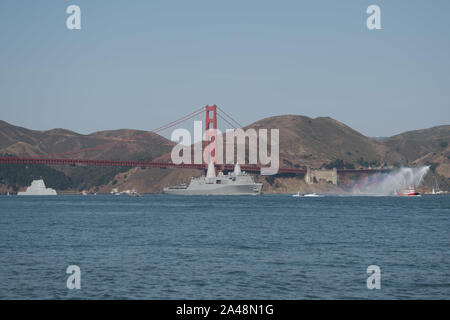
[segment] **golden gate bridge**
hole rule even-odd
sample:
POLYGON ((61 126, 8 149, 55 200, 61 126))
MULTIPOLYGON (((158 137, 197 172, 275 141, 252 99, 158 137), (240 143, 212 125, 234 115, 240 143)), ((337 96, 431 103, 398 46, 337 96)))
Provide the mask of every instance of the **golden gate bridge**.
MULTIPOLYGON (((34 164, 45 165, 56 165, 111 166, 132 167, 155 168, 197 169, 207 170, 207 163, 197 164, 189 164, 185 163, 177 164, 170 162, 140 161, 122 160, 79 159, 67 157, 85 152, 99 150, 103 148, 112 147, 132 141, 129 139, 121 141, 117 141, 93 147, 79 149, 65 152, 27 157, 4 156, 0 157, 0 164, 4 165, 13 164, 23 164, 30 165, 34 164)), ((217 130, 217 119, 219 118, 227 124, 231 126, 235 129, 242 128, 242 125, 219 107, 215 105, 211 106, 207 105, 196 110, 178 119, 168 123, 155 129, 133 137, 136 140, 150 134, 157 134, 163 131, 174 127, 205 112, 205 119, 206 139, 207 143, 214 142, 210 140, 212 139, 214 130, 217 130)), ((390 171, 390 169, 382 168, 367 168, 363 169, 337 169, 338 174, 364 174, 384 172, 390 171)), ((278 175, 288 174, 289 175, 306 175, 307 168, 279 168, 278 175)), ((241 165, 242 170, 257 174, 261 173, 261 166, 255 165, 241 165)), ((234 164, 217 164, 216 167, 222 171, 233 170, 234 164)))

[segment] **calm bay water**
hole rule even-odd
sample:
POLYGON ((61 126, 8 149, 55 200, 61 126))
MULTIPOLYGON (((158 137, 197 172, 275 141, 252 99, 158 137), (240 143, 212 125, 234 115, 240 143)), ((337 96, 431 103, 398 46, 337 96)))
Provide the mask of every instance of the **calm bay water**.
POLYGON ((450 196, 424 196, 417 198, 383 197, 342 197, 294 198, 287 195, 268 195, 253 197, 183 197, 160 195, 147 195, 140 198, 111 196, 0 197, 0 299, 64 299, 68 298, 133 299, 340 299, 348 298, 395 299, 450 298, 450 196), (67 290, 67 265, 78 265, 81 269, 81 290, 67 290), (374 264, 381 268, 381 290, 367 290, 367 267, 374 264))

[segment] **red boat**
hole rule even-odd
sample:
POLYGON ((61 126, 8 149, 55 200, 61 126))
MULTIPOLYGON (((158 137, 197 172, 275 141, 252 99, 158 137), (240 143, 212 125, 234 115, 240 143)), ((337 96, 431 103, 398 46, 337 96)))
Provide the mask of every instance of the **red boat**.
POLYGON ((415 190, 415 188, 411 187, 410 188, 401 190, 400 192, 397 192, 397 196, 420 196, 420 193, 415 190))

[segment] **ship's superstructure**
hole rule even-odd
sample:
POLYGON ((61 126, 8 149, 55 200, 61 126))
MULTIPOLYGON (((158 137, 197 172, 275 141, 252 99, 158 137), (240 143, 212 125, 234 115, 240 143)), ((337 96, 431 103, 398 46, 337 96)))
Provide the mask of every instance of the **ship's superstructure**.
POLYGON ((27 188, 25 192, 18 192, 17 196, 18 195, 20 196, 25 195, 41 196, 52 195, 57 195, 56 191, 55 190, 50 188, 46 188, 44 181, 45 180, 39 179, 41 180, 36 180, 32 181, 31 185, 27 188))

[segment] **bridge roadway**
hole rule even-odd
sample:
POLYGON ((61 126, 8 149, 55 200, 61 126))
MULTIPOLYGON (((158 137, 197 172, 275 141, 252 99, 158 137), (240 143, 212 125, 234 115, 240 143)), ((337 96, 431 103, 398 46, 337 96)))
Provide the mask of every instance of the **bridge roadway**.
MULTIPOLYGON (((196 169, 201 169, 205 170, 208 166, 205 164, 176 164, 168 162, 136 161, 125 161, 103 160, 91 160, 77 159, 29 158, 7 157, 0 157, 0 164, 30 164, 53 165, 92 166, 116 166, 133 167, 156 168, 173 168, 196 169)), ((384 172, 388 172, 392 169, 382 168, 377 168, 373 169, 337 169, 338 174, 366 174, 384 172)), ((306 169, 302 168, 280 168, 278 174, 285 174, 302 175, 306 174, 306 169)), ((241 169, 247 172, 256 173, 260 173, 261 167, 254 165, 241 165, 241 169)), ((221 170, 233 170, 234 165, 230 164, 225 164, 216 166, 221 170)))

